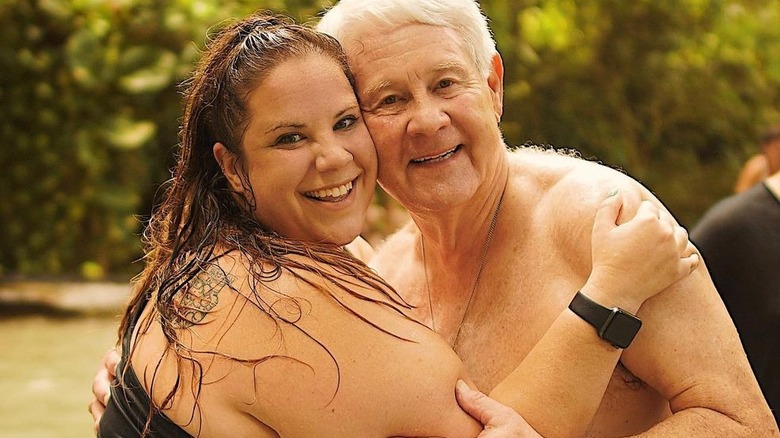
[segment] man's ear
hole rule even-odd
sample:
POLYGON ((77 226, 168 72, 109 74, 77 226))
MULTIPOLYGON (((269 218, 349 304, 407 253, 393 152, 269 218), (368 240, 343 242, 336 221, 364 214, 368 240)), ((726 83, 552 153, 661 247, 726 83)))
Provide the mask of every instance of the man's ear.
POLYGON ((504 70, 502 58, 498 52, 495 52, 491 60, 491 67, 488 79, 488 85, 492 91, 492 96, 494 111, 498 122, 500 122, 503 111, 503 88, 504 70))
POLYGON ((244 186, 242 183, 241 175, 239 175, 238 170, 237 156, 233 152, 229 151, 225 145, 219 142, 216 142, 213 147, 213 154, 223 173, 234 191, 241 194, 244 194, 244 186))

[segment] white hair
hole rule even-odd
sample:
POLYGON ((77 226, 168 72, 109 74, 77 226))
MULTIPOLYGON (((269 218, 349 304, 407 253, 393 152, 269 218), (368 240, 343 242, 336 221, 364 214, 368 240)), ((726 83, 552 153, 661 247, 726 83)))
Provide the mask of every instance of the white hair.
POLYGON ((317 25, 317 30, 333 36, 344 45, 352 37, 349 33, 353 23, 373 23, 394 28, 402 25, 416 23, 444 27, 454 30, 461 38, 465 48, 479 70, 486 78, 490 71, 492 58, 496 52, 496 45, 488 25, 488 19, 481 11, 476 1, 472 0, 341 0, 326 12, 317 25))

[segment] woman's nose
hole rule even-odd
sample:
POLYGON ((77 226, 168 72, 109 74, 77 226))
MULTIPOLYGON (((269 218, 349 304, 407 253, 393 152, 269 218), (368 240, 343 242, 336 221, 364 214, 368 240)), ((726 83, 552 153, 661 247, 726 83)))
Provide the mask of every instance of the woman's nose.
POLYGON ((353 155, 339 143, 335 141, 333 141, 328 144, 321 144, 315 160, 315 165, 318 171, 323 172, 339 169, 346 165, 353 160, 353 155))

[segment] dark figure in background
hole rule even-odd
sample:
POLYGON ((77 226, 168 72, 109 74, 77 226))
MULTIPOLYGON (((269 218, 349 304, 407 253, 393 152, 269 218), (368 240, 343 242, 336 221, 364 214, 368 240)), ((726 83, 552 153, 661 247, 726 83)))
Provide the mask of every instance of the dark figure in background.
POLYGON ((772 176, 745 192, 722 200, 710 209, 692 231, 691 238, 700 250, 714 282, 732 316, 755 374, 777 422, 780 418, 780 170, 772 176))

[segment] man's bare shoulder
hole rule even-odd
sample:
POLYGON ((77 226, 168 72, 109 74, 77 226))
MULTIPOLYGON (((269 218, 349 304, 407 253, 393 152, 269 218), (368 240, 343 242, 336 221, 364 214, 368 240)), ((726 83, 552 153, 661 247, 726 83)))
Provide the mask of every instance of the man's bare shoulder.
POLYGON ((387 237, 379 247, 375 249, 375 253, 370 264, 373 268, 378 264, 383 264, 395 261, 399 258, 407 254, 414 249, 418 242, 420 237, 419 231, 413 221, 409 221, 407 224, 387 237))
POLYGON ((398 289, 406 292, 411 287, 408 282, 414 272, 419 269, 418 248, 420 240, 420 233, 414 222, 409 221, 406 225, 388 237, 376 251, 369 265, 375 270, 390 284, 398 289))
POLYGON ((595 210, 608 193, 617 190, 623 195, 627 206, 632 210, 644 199, 653 199, 652 194, 634 179, 621 171, 598 162, 582 158, 576 151, 560 149, 548 149, 537 147, 524 147, 510 154, 510 161, 512 180, 516 186, 520 186, 521 192, 532 194, 536 210, 547 218, 555 218, 579 221, 586 218, 590 221, 595 210))

